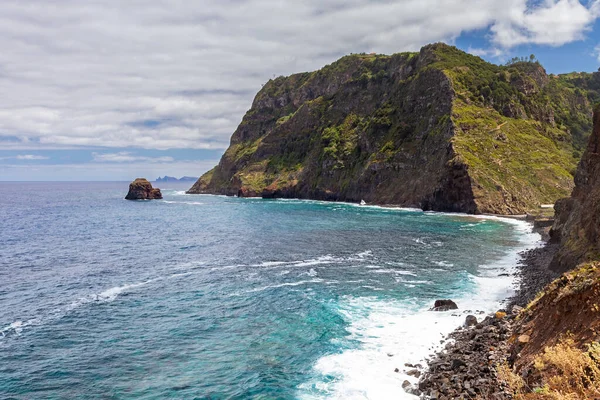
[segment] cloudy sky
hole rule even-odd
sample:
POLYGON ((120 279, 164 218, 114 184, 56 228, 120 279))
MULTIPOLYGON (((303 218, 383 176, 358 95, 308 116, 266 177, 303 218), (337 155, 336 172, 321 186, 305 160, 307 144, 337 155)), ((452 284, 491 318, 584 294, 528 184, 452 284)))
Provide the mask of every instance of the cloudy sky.
POLYGON ((513 56, 536 54, 550 72, 596 71, 600 63, 600 0, 210 0, 194 1, 172 0, 1 0, 0 5, 0 180, 129 180, 137 176, 198 175, 215 165, 261 84, 275 76, 316 69, 348 53, 417 51, 424 44, 443 40, 498 64, 513 56))

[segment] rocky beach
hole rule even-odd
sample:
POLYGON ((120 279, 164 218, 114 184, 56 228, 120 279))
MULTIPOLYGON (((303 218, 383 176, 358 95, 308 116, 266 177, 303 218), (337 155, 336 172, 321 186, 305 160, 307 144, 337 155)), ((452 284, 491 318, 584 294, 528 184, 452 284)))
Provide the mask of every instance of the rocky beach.
POLYGON ((514 398, 511 391, 498 375, 498 367, 507 364, 511 357, 511 347, 508 340, 514 333, 514 323, 517 316, 541 290, 560 275, 548 268, 558 248, 557 244, 546 242, 543 246, 521 253, 521 258, 516 275, 518 286, 517 292, 513 297, 506 299, 506 307, 488 316, 468 315, 465 319, 465 324, 457 329, 443 340, 448 344, 428 360, 427 367, 417 386, 407 381, 404 386, 407 392, 434 400, 467 399, 477 398, 502 400, 514 398))

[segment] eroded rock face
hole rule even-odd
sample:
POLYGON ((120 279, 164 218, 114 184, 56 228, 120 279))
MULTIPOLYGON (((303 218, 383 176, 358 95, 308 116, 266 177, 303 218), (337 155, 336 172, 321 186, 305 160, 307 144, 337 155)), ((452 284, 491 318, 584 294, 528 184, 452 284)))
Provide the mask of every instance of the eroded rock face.
POLYGON ((159 188, 153 188, 150 182, 144 178, 137 178, 131 183, 129 187, 129 191, 125 199, 130 200, 143 200, 162 199, 162 195, 159 188))
POLYGON ((556 218, 555 223, 551 231, 552 240, 560 243, 559 250, 551 264, 552 269, 563 272, 571 269, 582 262, 597 258, 600 253, 600 105, 597 105, 594 114, 594 128, 586 150, 579 165, 575 178, 575 188, 570 198, 560 200, 555 204, 556 218))

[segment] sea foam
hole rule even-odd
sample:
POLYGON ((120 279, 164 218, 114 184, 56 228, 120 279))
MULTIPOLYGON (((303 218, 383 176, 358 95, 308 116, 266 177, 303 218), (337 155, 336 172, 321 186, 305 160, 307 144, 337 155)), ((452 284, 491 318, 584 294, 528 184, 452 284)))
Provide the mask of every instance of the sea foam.
MULTIPOLYGON (((348 322, 349 342, 360 342, 358 348, 352 346, 341 353, 327 355, 319 359, 314 366, 315 377, 298 386, 298 397, 302 399, 339 399, 358 400, 417 399, 417 397, 407 393, 402 388, 402 383, 406 380, 416 384, 417 379, 406 374, 405 363, 426 365, 426 359, 442 347, 441 339, 464 322, 465 314, 477 311, 488 313, 497 310, 505 299, 514 293, 515 280, 514 275, 520 252, 540 245, 540 235, 531 232, 531 226, 524 221, 494 217, 477 217, 498 220, 513 225, 520 242, 500 259, 490 264, 484 264, 479 267, 479 276, 468 275, 477 286, 475 291, 455 299, 461 308, 454 313, 434 313, 409 301, 383 300, 373 297, 360 298, 346 297, 338 303, 338 312, 348 322), (508 276, 499 276, 501 272, 508 272, 508 276)), ((427 282, 414 280, 411 284, 427 282)))

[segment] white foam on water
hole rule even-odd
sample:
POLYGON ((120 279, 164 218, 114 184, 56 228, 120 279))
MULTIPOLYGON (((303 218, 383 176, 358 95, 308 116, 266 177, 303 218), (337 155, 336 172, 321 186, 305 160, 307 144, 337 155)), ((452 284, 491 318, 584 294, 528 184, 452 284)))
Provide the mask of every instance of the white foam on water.
POLYGON ((162 278, 157 278, 137 283, 120 286, 113 287, 106 290, 96 295, 93 300, 97 301, 110 302, 114 301, 118 296, 132 289, 144 286, 153 282, 164 279, 162 278))
POLYGON ((26 327, 40 326, 60 319, 67 315, 71 312, 83 306, 90 304, 113 302, 121 295, 133 289, 147 285, 154 282, 162 280, 166 278, 174 278, 185 275, 180 273, 165 277, 160 277, 136 283, 112 287, 99 293, 91 294, 74 300, 69 303, 49 311, 48 313, 26 321, 19 320, 14 322, 0 330, 1 337, 4 338, 13 334, 20 335, 26 327))
MULTIPOLYGON (((500 272, 515 271, 520 252, 540 245, 540 236, 531 232, 531 226, 523 221, 491 217, 513 225, 519 236, 519 244, 501 259, 489 265, 482 265, 478 276, 469 276, 478 289, 473 292, 454 299, 460 307, 456 312, 431 312, 408 301, 385 301, 375 297, 343 298, 337 305, 337 311, 348 323, 349 340, 361 343, 357 348, 350 348, 339 353, 327 355, 319 359, 314 366, 314 378, 298 386, 298 397, 305 400, 328 399, 360 400, 419 399, 403 391, 402 384, 405 380, 416 383, 417 379, 406 374, 405 363, 426 365, 425 360, 442 346, 440 342, 446 335, 462 324, 467 313, 479 311, 490 313, 501 307, 501 302, 514 293, 515 276, 498 276, 500 272), (394 372, 397 367, 399 372, 394 372)), ((407 281, 407 286, 426 281, 407 281)))
MULTIPOLYGON (((239 296, 244 294, 261 292, 267 290, 285 287, 292 287, 316 283, 324 283, 324 279, 316 278, 311 280, 305 280, 293 282, 289 282, 272 285, 268 285, 263 287, 256 288, 241 292, 232 294, 231 296, 239 296)), ((336 283, 338 282, 326 282, 326 284, 336 283)))
POLYGON ((312 268, 305 274, 312 277, 316 277, 318 274, 316 270, 312 268))
POLYGON ((251 266, 260 267, 269 267, 276 266, 287 265, 295 263, 295 262, 274 261, 273 261, 267 261, 259 264, 255 264, 251 266))
POLYGON ((287 267, 304 267, 317 265, 324 264, 339 263, 345 260, 345 259, 341 257, 337 257, 330 255, 326 255, 317 258, 304 260, 286 261, 268 261, 250 265, 250 266, 254 267, 258 267, 275 268, 284 266, 287 267))
POLYGON ((355 255, 350 257, 349 260, 354 260, 359 259, 361 260, 372 256, 372 252, 371 250, 367 250, 367 251, 360 252, 355 254, 355 255))
POLYGON ((302 267, 317 265, 324 264, 338 263, 344 261, 342 258, 335 257, 329 255, 325 256, 319 257, 315 259, 307 260, 297 263, 295 263, 295 266, 302 267))
POLYGON ((455 264, 445 261, 434 261, 433 263, 438 266, 441 267, 453 267, 454 265, 455 264))
POLYGON ((394 278, 397 283, 405 283, 414 285, 423 284, 432 284, 432 282, 427 280, 410 280, 402 278, 396 277, 394 278))
POLYGON ((430 242, 428 241, 424 238, 417 238, 412 240, 414 241, 414 242, 421 245, 428 247, 433 247, 431 246, 437 247, 441 247, 444 245, 443 242, 437 241, 432 241, 430 242))
POLYGON ((400 270, 393 270, 393 273, 398 275, 415 276, 415 277, 418 276, 416 273, 410 271, 400 270))
MULTIPOLYGON (((415 277, 419 276, 415 273, 410 271, 390 269, 385 269, 379 268, 381 269, 372 269, 370 272, 378 274, 389 274, 403 276, 409 276, 415 277)), ((407 281, 402 278, 397 277, 393 278, 398 282, 407 282, 420 283, 420 281, 407 281)), ((368 268, 373 268, 373 266, 368 266, 368 268)), ((425 282, 429 283, 429 281, 422 281, 425 282)))
MULTIPOLYGON (((325 264, 338 264, 346 262, 359 261, 363 261, 372 255, 372 251, 368 250, 344 257, 336 256, 330 254, 311 259, 284 261, 266 261, 250 265, 248 266, 255 267, 278 268, 281 267, 304 267, 325 264)), ((374 268, 381 268, 379 265, 374 268)))
POLYGON ((177 204, 196 205, 203 205, 206 204, 202 202, 186 201, 173 201, 163 200, 162 203, 171 204, 177 204))
POLYGON ((377 287, 368 285, 364 285, 360 287, 365 288, 376 291, 383 291, 387 290, 379 287, 377 287))
POLYGON ((31 319, 31 320, 24 321, 18 320, 5 327, 0 330, 0 334, 4 337, 9 336, 7 335, 13 334, 20 335, 23 329, 28 326, 33 324, 37 321, 35 319, 31 319))

